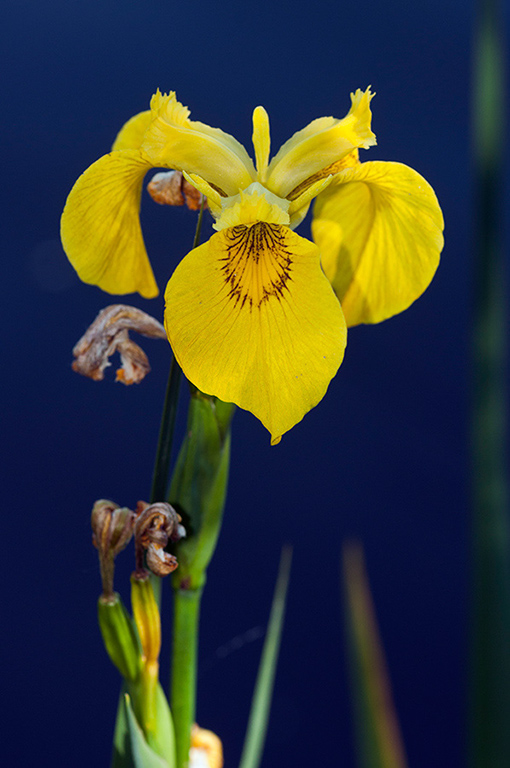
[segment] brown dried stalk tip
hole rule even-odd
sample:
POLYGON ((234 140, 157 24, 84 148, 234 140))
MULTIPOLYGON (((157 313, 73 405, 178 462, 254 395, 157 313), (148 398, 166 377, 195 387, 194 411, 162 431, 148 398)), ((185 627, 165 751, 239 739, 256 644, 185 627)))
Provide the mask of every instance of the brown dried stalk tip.
POLYGON ((166 338, 165 330, 161 323, 146 313, 134 307, 118 304, 109 306, 102 310, 83 336, 74 347, 73 352, 75 359, 72 364, 73 370, 98 382, 104 378, 104 369, 110 365, 109 359, 117 350, 120 354, 122 366, 116 373, 116 379, 127 385, 140 382, 150 371, 149 361, 143 350, 129 338, 128 331, 133 330, 149 338, 166 338))
POLYGON ((176 541, 185 536, 185 531, 181 523, 181 518, 170 504, 161 502, 149 505, 144 502, 138 502, 137 511, 138 515, 134 529, 136 556, 136 569, 135 574, 137 578, 141 578, 145 574, 143 556, 145 551, 147 567, 155 574, 161 577, 168 575, 178 567, 176 558, 164 550, 170 541, 176 541))
POLYGON ((180 171, 158 172, 147 185, 147 189, 153 200, 159 204, 174 206, 181 206, 186 204, 189 209, 195 211, 200 209, 202 198, 201 194, 183 175, 180 171))

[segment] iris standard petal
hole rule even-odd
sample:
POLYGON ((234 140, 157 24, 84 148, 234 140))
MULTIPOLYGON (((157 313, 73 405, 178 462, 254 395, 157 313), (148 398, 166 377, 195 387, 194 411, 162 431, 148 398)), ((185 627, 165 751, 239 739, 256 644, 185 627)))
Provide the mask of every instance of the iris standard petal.
POLYGON ((80 176, 68 197, 61 221, 61 234, 63 247, 82 281, 96 285, 108 293, 123 294, 137 291, 146 298, 153 298, 159 293, 145 249, 139 219, 140 200, 144 175, 152 165, 139 150, 124 150, 114 152, 99 159, 80 176))
POLYGON ((319 251, 315 245, 283 226, 260 221, 250 225, 240 224, 214 234, 209 241, 190 252, 178 266, 167 286, 166 295, 165 325, 172 348, 187 378, 202 391, 238 405, 256 415, 271 433, 273 444, 320 401, 342 361, 346 340, 346 329, 341 307, 320 267, 319 251))
POLYGON ((117 135, 111 150, 139 149, 142 143, 144 135, 151 122, 151 111, 147 110, 136 115, 131 118, 126 122, 117 135))
POLYGON ((373 95, 368 88, 364 93, 358 89, 355 94, 351 94, 352 106, 346 117, 340 120, 332 117, 319 118, 311 122, 308 126, 294 134, 281 148, 268 167, 265 184, 270 190, 281 197, 286 197, 304 181, 323 169, 337 162, 357 148, 368 148, 376 143, 375 136, 371 130, 371 117, 370 102, 373 95))
POLYGON ((424 178, 411 168, 399 163, 377 161, 361 163, 338 174, 333 184, 320 194, 315 203, 312 226, 313 238, 320 248, 323 268, 340 300, 349 327, 362 323, 377 323, 404 310, 422 294, 429 284, 436 270, 443 245, 443 217, 434 191, 424 178))
POLYGON ((153 97, 151 103, 152 119, 144 137, 143 148, 155 166, 160 165, 198 175, 227 195, 234 195, 257 179, 252 161, 243 146, 233 137, 219 129, 211 127, 199 122, 189 120, 189 110, 176 100, 175 93, 164 95, 158 91, 153 97))

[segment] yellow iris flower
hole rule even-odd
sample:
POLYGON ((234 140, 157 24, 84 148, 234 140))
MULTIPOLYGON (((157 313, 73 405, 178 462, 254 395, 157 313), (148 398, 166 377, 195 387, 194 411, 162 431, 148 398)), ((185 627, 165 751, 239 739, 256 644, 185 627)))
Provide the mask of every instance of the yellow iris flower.
POLYGON ((345 118, 321 117, 293 135, 270 161, 269 115, 259 106, 253 112, 254 163, 239 141, 220 130, 189 119, 189 110, 176 100, 175 93, 153 95, 149 110, 134 116, 121 130, 111 151, 88 168, 71 190, 62 218, 62 241, 67 254, 82 280, 119 295, 136 291, 148 299, 159 293, 144 245, 139 218, 140 200, 144 176, 151 167, 178 169, 206 197, 217 231, 207 242, 192 250, 179 264, 166 287, 165 325, 171 346, 184 374, 200 390, 253 412, 270 431, 273 445, 322 399, 344 356, 347 326, 378 322, 407 308, 425 290, 435 273, 443 243, 441 211, 432 188, 416 171, 395 162, 359 162, 358 150, 377 143, 371 128, 370 94, 370 89, 351 94, 352 106, 345 118), (302 221, 314 197, 313 243, 292 231, 302 221))

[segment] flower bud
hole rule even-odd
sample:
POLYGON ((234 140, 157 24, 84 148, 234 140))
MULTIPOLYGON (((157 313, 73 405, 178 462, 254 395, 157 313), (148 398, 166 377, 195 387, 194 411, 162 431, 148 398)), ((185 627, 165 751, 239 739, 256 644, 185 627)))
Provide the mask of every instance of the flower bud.
POLYGON ((114 595, 106 600, 100 596, 98 603, 98 620, 105 648, 111 660, 125 679, 132 682, 138 679, 142 668, 142 656, 140 644, 133 622, 125 608, 118 593, 114 593, 114 595))

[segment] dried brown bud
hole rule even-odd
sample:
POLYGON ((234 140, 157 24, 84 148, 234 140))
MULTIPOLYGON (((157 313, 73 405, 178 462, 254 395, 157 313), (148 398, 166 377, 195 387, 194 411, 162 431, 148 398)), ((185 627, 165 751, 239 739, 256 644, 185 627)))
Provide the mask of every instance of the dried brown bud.
POLYGON ((93 544, 98 550, 103 588, 103 594, 109 599, 113 594, 114 557, 127 546, 133 534, 136 516, 133 511, 125 507, 121 508, 113 502, 108 500, 100 500, 94 503, 91 518, 91 522, 93 533, 93 544))
POLYGON ((142 349, 129 338, 128 331, 133 330, 147 337, 154 338, 166 338, 164 327, 155 319, 146 313, 136 308, 121 304, 109 306, 102 310, 89 328, 73 349, 74 360, 72 366, 74 371, 98 381, 104 379, 104 369, 110 365, 108 358, 117 351, 120 353, 122 366, 117 372, 116 380, 126 384, 139 383, 151 369, 148 360, 142 349))
POLYGON ((149 505, 139 501, 137 508, 138 515, 134 529, 136 556, 136 575, 141 576, 144 571, 143 555, 146 551, 146 562, 149 569, 158 576, 165 576, 177 568, 177 561, 174 556, 168 554, 164 550, 170 540, 175 541, 184 536, 185 532, 181 522, 181 518, 170 504, 161 502, 149 505))
POLYGON ((180 171, 171 171, 167 172, 158 172, 147 185, 147 189, 153 200, 159 204, 174 206, 183 206, 185 203, 190 210, 199 210, 201 205, 202 197, 201 193, 186 179, 180 171))

